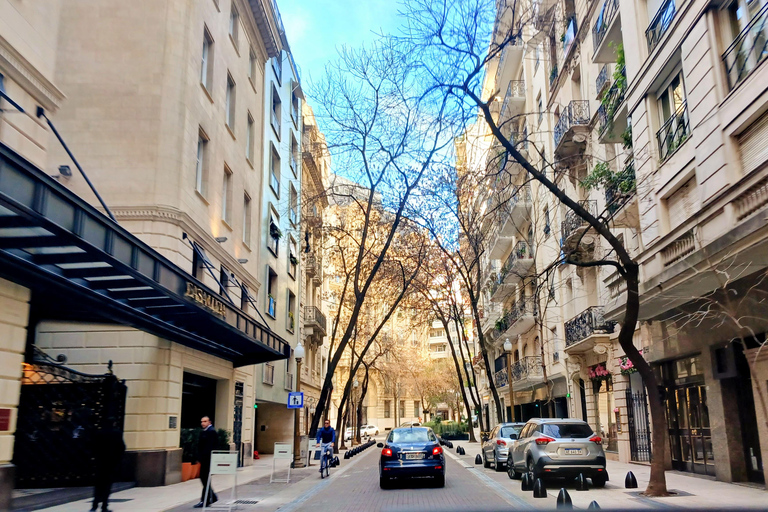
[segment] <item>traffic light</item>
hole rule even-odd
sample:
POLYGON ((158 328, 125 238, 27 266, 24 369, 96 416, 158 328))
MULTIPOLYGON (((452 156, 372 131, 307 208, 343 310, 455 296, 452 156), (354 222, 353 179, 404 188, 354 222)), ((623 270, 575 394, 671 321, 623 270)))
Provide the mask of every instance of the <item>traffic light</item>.
POLYGON ((256 402, 254 405, 254 409, 258 409, 258 405, 256 402))

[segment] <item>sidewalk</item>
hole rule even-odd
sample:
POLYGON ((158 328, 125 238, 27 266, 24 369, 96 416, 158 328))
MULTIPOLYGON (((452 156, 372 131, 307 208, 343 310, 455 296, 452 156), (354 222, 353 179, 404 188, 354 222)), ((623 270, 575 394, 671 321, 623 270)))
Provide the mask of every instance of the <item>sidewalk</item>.
POLYGON ((659 498, 644 497, 640 495, 645 489, 650 479, 650 466, 642 464, 635 464, 607 461, 607 469, 610 480, 603 489, 590 489, 586 492, 576 491, 573 484, 561 481, 552 481, 547 487, 549 499, 534 499, 531 492, 522 492, 519 480, 510 480, 505 472, 497 472, 493 469, 484 469, 482 464, 474 465, 475 455, 480 454, 480 443, 454 442, 454 449, 445 451, 448 456, 463 463, 464 467, 470 467, 482 479, 490 478, 511 493, 537 508, 554 508, 557 495, 561 487, 567 488, 575 508, 585 508, 594 500, 604 509, 688 508, 701 509, 721 507, 765 510, 768 502, 768 493, 765 489, 743 484, 734 484, 717 481, 711 478, 698 476, 676 471, 666 471, 667 489, 677 494, 669 497, 659 498), (638 480, 638 489, 624 489, 625 475, 631 470, 638 480), (454 452, 460 444, 466 451, 467 455, 459 456, 454 452))

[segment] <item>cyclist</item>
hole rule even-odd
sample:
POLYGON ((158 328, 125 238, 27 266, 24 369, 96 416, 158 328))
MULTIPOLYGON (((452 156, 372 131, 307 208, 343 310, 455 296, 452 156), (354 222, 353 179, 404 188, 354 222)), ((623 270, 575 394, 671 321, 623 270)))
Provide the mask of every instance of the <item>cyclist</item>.
MULTIPOLYGON (((325 419, 323 428, 317 430, 317 439, 316 437, 317 446, 321 448, 321 459, 328 451, 327 459, 327 463, 330 463, 330 460, 333 456, 333 449, 336 438, 335 430, 330 425, 330 420, 325 419)), ((323 472, 322 462, 320 471, 323 472)))

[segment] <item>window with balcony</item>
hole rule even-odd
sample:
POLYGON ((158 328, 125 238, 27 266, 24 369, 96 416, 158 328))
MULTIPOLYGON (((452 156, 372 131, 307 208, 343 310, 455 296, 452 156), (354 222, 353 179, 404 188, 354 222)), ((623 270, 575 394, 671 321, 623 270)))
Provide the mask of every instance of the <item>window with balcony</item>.
POLYGON ((729 87, 733 88, 755 68, 768 54, 765 47, 768 43, 768 3, 764 0, 735 0, 727 8, 728 24, 730 35, 730 44, 722 56, 728 77, 729 87))
POLYGON ((664 161, 686 141, 690 134, 690 130, 682 72, 678 72, 659 92, 657 101, 659 112, 659 118, 661 122, 661 127, 657 134, 657 139, 659 147, 660 161, 664 161))
MULTIPOLYGON (((646 36, 649 54, 653 51, 669 28, 675 16, 676 12, 675 0, 664 0, 656 13, 649 13, 649 17, 652 16, 651 21, 646 31, 646 36)), ((658 4, 655 2, 648 2, 649 9, 658 4)))
POLYGON ((270 122, 273 129, 279 140, 280 139, 281 117, 282 113, 281 106, 282 108, 279 92, 273 83, 271 90, 271 99, 270 122))
POLYGON ((271 148, 270 155, 270 187, 278 199, 280 195, 281 161, 279 154, 276 148, 273 144, 270 144, 271 148))
POLYGON ((270 317, 275 318, 277 313, 276 308, 277 283, 278 279, 277 274, 269 265, 267 268, 267 285, 266 289, 267 295, 267 313, 270 317))

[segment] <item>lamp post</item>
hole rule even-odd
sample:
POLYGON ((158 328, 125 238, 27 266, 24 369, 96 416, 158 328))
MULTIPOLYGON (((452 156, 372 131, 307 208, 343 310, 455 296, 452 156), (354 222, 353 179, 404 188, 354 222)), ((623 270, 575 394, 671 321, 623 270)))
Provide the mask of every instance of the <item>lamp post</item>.
MULTIPOLYGON (((299 429, 301 409, 295 409, 294 426, 294 468, 300 468, 305 466, 301 458, 300 443, 301 442, 299 429)), ((294 356, 297 364, 296 377, 296 392, 300 392, 300 374, 302 361, 305 355, 305 350, 300 341, 294 351, 294 356)))
POLYGON ((508 388, 509 396, 508 401, 510 409, 510 413, 507 421, 514 422, 514 402, 512 380, 511 368, 512 356, 512 344, 508 338, 506 338, 503 347, 507 355, 507 366, 508 388))
POLYGON ((359 434, 358 415, 357 392, 359 384, 358 379, 355 377, 353 381, 353 428, 352 443, 353 447, 357 440, 358 432, 359 434))

